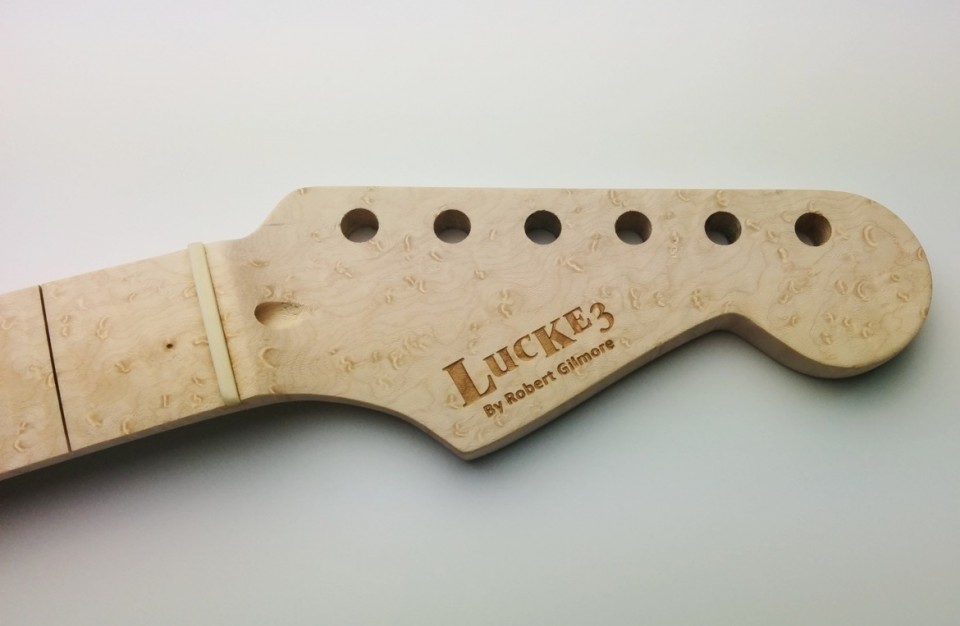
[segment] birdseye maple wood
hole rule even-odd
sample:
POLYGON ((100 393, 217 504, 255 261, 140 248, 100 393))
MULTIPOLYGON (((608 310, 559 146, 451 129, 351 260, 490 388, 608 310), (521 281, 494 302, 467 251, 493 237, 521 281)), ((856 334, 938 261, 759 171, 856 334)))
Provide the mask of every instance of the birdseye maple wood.
POLYGON ((423 428, 464 458, 474 458, 509 443, 653 358, 708 331, 723 329, 738 334, 784 365, 815 376, 844 377, 874 368, 900 352, 923 326, 931 296, 931 274, 922 248, 905 224, 885 207, 855 194, 817 191, 550 190, 367 188, 303 188, 285 197, 260 228, 247 238, 206 245, 206 257, 229 355, 226 366, 213 362, 187 250, 0 296, 0 478, 160 430, 257 404, 307 398, 354 403, 396 414, 423 428), (221 396, 217 372, 235 380, 241 403, 230 407, 221 396))

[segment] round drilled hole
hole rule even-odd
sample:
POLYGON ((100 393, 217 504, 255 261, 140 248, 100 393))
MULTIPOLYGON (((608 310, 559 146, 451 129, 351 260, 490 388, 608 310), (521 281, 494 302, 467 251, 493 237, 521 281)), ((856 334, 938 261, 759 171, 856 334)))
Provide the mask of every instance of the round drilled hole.
POLYGON ((442 241, 449 243, 458 243, 462 241, 469 235, 471 227, 470 220, 463 212, 453 209, 449 209, 441 212, 436 218, 434 224, 434 230, 437 237, 442 241))
POLYGON ((650 236, 652 228, 650 220, 644 214, 637 211, 627 211, 618 218, 615 224, 615 229, 618 236, 623 242, 630 244, 639 244, 648 240, 650 236))
POLYGON ((832 230, 829 221, 822 215, 818 213, 805 213, 798 218, 795 224, 795 231, 798 238, 804 243, 811 246, 818 246, 822 245, 828 241, 831 235, 832 230))
POLYGON ((561 230, 561 223, 557 216, 551 212, 542 210, 533 213, 526 219, 524 227, 526 234, 530 240, 538 244, 548 244, 553 242, 559 237, 561 230))
POLYGON ((719 245, 728 245, 734 243, 739 237, 741 233, 741 226, 739 221, 733 214, 721 211, 713 214, 705 221, 705 231, 710 240, 719 245))
POLYGON ((342 219, 340 225, 341 230, 344 236, 348 239, 355 242, 362 242, 367 241, 374 237, 378 231, 379 226, 377 218, 369 209, 357 208, 346 213, 342 219))

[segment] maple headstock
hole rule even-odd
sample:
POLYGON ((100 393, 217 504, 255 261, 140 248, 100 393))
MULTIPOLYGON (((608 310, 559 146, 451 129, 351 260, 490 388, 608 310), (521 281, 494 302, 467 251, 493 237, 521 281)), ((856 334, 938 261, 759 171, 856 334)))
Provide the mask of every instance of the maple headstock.
POLYGON ((254 234, 241 240, 206 246, 240 397, 246 402, 312 397, 370 406, 408 418, 466 458, 482 455, 529 431, 651 359, 705 332, 720 329, 736 332, 781 363, 810 375, 844 377, 874 368, 902 350, 923 324, 931 298, 931 274, 922 249, 908 228, 885 207, 857 195, 817 191, 532 190, 416 188, 304 188, 287 196, 254 234))
POLYGON ((408 188, 304 188, 286 197, 257 232, 241 240, 216 243, 0 295, 0 478, 165 429, 259 404, 305 398, 355 403, 400 415, 429 432, 465 458, 476 457, 512 441, 644 363, 701 334, 718 329, 734 331, 783 364, 808 374, 841 378, 871 369, 900 352, 918 331, 928 313, 932 277, 922 249, 910 230, 885 207, 852 194, 812 191, 543 190, 408 188))

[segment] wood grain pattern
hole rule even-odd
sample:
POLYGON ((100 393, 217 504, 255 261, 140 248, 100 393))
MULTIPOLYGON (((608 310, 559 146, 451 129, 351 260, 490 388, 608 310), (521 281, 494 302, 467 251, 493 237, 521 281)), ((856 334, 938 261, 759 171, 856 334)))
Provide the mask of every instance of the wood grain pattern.
POLYGON ((188 257, 185 251, 43 285, 52 350, 58 376, 66 428, 73 449, 79 451, 150 432, 163 426, 206 415, 223 407, 198 306, 188 257))
POLYGON ((0 296, 0 476, 13 473, 34 465, 51 461, 68 453, 68 445, 60 416, 55 379, 50 359, 39 288, 32 288, 13 292, 0 296))
MULTIPOLYGON (((781 363, 810 375, 840 377, 867 371, 899 353, 920 329, 930 305, 931 275, 923 250, 909 229, 889 210, 866 198, 841 192, 799 191, 562 190, 368 188, 304 188, 286 197, 257 232, 244 239, 205 246, 242 406, 312 397, 371 406, 408 419, 467 459, 487 453, 521 436, 656 356, 708 331, 720 329, 736 332, 781 363), (559 235, 552 243, 536 243, 527 235, 531 226, 559 235), (461 242, 440 234, 447 227, 469 232, 461 242), (365 227, 371 238, 354 242, 365 227)), ((89 449, 225 410, 216 385, 184 252, 47 285, 47 312, 69 437, 75 450, 89 449)))

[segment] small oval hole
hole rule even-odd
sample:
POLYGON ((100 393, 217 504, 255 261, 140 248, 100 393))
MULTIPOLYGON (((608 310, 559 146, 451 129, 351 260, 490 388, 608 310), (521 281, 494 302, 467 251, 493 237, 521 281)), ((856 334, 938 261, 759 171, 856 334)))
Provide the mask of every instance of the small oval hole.
POLYGON ((535 243, 543 245, 552 243, 559 237, 561 230, 561 223, 557 216, 549 211, 541 210, 533 213, 526 219, 524 227, 527 237, 535 243))
POLYGON ((361 208, 356 208, 346 213, 342 219, 340 225, 341 230, 344 236, 351 241, 356 242, 364 242, 373 238, 378 231, 379 226, 377 218, 374 213, 367 209, 361 208))
POLYGON ((442 241, 449 243, 458 243, 464 240, 469 235, 471 227, 470 220, 463 212, 453 209, 448 209, 441 212, 436 218, 434 224, 434 230, 437 237, 442 241))
POLYGON ((299 324, 303 319, 304 306, 295 302, 281 302, 271 301, 269 302, 264 302, 256 306, 254 312, 255 317, 262 325, 273 328, 287 328, 299 324))
POLYGON ((722 211, 711 214, 705 223, 705 232, 710 240, 719 245, 728 245, 737 241, 741 233, 741 226, 739 220, 732 213, 722 211))
POLYGON ((795 221, 795 233, 800 240, 807 245, 814 246, 820 246, 827 242, 831 236, 832 230, 830 223, 822 214, 810 212, 802 215, 795 221))

